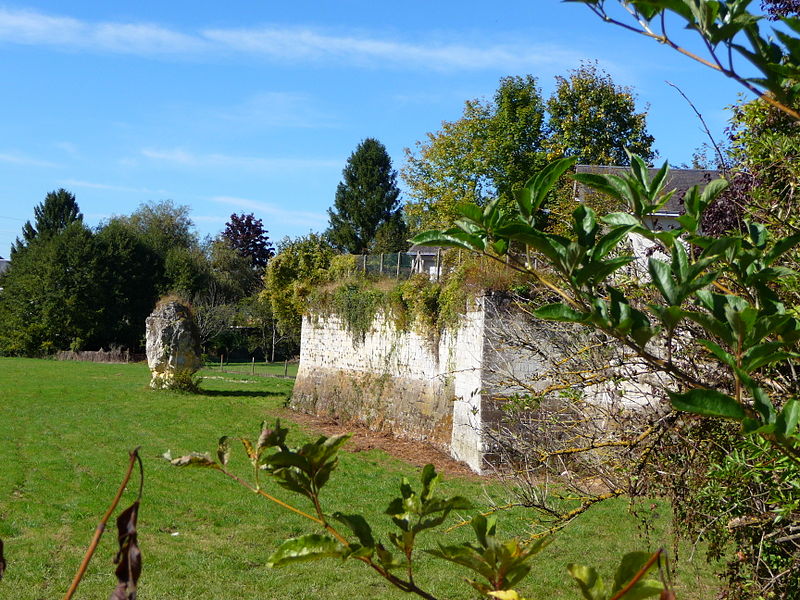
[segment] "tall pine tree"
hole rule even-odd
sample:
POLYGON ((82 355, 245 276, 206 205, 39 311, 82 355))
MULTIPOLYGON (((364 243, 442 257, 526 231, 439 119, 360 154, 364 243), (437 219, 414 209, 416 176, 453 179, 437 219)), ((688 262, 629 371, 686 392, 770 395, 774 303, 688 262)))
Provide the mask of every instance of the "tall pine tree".
POLYGON ((74 195, 65 189, 61 188, 56 191, 48 193, 44 201, 34 208, 35 221, 33 226, 29 220, 24 224, 22 232, 23 240, 17 238, 12 248, 11 254, 13 258, 16 253, 25 248, 33 241, 37 239, 46 239, 63 232, 70 223, 83 220, 83 216, 80 211, 74 195))
POLYGON ((399 192, 396 182, 396 172, 392 168, 391 160, 384 145, 376 139, 368 138, 361 142, 349 158, 343 172, 343 179, 338 185, 333 208, 328 211, 330 224, 327 235, 332 245, 339 250, 353 254, 361 254, 373 252, 390 252, 404 249, 405 227, 401 214, 399 192), (394 241, 387 244, 388 239, 394 241))

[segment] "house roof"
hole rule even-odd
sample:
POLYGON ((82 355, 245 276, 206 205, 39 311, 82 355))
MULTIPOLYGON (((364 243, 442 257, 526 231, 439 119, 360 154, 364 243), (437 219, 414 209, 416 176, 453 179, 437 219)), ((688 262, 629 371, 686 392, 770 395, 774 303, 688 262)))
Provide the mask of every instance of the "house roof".
MULTIPOLYGON (((677 216, 685 212, 683 205, 684 196, 690 187, 697 185, 703 187, 709 182, 722 176, 720 171, 707 169, 670 169, 664 189, 668 191, 673 189, 677 190, 668 201, 656 214, 663 215, 677 216)), ((576 173, 590 173, 610 175, 620 175, 629 171, 629 167, 615 166, 585 165, 576 165, 576 173)), ((592 191, 581 183, 576 183, 575 190, 576 200, 583 201, 592 191)), ((660 170, 652 167, 648 171, 651 178, 660 170)))

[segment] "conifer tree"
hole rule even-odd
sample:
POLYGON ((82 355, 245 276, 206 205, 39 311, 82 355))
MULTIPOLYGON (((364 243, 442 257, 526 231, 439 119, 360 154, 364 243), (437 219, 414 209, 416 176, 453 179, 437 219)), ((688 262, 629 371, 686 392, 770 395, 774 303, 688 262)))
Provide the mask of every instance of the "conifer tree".
POLYGON ((46 239, 64 231, 69 224, 76 221, 82 221, 83 216, 80 211, 74 195, 65 189, 61 188, 47 194, 45 200, 34 208, 35 219, 33 226, 29 220, 23 226, 22 232, 23 240, 17 238, 11 250, 12 259, 14 254, 25 248, 36 239, 46 239))
MULTIPOLYGON (((374 138, 368 138, 361 142, 349 158, 343 172, 343 179, 338 185, 333 208, 328 211, 330 224, 327 235, 332 245, 339 250, 353 254, 369 253, 376 250, 376 234, 381 229, 393 228, 395 234, 391 236, 380 236, 383 242, 390 237, 401 240, 405 238, 405 226, 400 215, 399 190, 396 183, 396 171, 392 169, 391 160, 384 145, 374 138), (403 232, 397 233, 398 226, 403 232)), ((387 247, 382 243, 379 251, 385 252, 401 250, 401 247, 387 247)))

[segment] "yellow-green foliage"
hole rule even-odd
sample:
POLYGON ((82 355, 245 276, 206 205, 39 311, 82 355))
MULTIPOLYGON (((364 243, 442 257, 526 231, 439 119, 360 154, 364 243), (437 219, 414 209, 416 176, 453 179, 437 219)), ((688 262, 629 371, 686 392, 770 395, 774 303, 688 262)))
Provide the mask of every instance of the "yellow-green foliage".
MULTIPOLYGON (((546 220, 542 228, 549 233, 568 236, 572 235, 572 213, 580 204, 576 200, 576 183, 569 175, 565 175, 560 178, 544 205, 547 212, 546 220)), ((599 216, 625 209, 607 195, 586 189, 583 195, 583 203, 592 208, 599 216)), ((574 173, 574 168, 570 171, 574 173)))
POLYGON ((451 250, 442 255, 442 281, 432 281, 424 274, 414 274, 408 280, 378 279, 363 276, 359 270, 342 269, 343 261, 329 271, 330 284, 317 287, 309 292, 308 303, 318 314, 335 314, 343 320, 348 330, 355 336, 363 338, 379 311, 383 311, 399 331, 414 329, 421 333, 435 336, 441 329, 457 327, 472 302, 486 291, 504 291, 515 290, 523 283, 519 275, 501 263, 491 259, 451 250), (352 275, 336 282, 333 276, 335 272, 348 273, 352 275))
POLYGON ((356 274, 358 267, 358 256, 351 254, 341 254, 333 256, 330 260, 330 264, 327 270, 329 281, 341 281, 352 277, 356 274))

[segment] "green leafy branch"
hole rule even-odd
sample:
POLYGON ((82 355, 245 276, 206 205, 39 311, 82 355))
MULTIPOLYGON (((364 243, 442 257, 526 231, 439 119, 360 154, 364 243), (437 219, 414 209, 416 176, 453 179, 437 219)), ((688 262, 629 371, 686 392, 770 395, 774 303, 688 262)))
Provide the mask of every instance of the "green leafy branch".
MULTIPOLYGON (((301 562, 331 558, 342 560, 356 560, 366 565, 398 589, 428 600, 436 600, 436 596, 417 585, 414 575, 415 553, 418 535, 443 525, 452 511, 472 509, 472 503, 462 496, 444 497, 435 494, 440 478, 431 464, 423 468, 420 477, 421 488, 417 490, 403 477, 400 486, 400 495, 392 500, 384 512, 398 529, 388 534, 389 544, 385 545, 376 539, 371 526, 361 514, 328 513, 323 510, 320 494, 338 464, 338 453, 350 435, 324 436, 298 447, 291 447, 286 442, 287 430, 277 421, 273 430, 263 425, 256 443, 247 438, 221 437, 214 459, 209 453, 193 453, 174 459, 168 453, 164 456, 175 466, 208 468, 222 473, 253 492, 313 522, 324 530, 285 540, 266 561, 269 567, 281 567, 301 562), (314 513, 310 514, 265 492, 261 487, 259 473, 266 474, 279 486, 310 501, 314 507, 314 513), (254 483, 249 482, 229 470, 232 442, 237 440, 241 443, 254 471, 254 483)), ((479 515, 471 519, 477 542, 452 545, 439 544, 438 549, 425 551, 430 555, 462 566, 473 572, 477 578, 467 578, 468 583, 484 594, 500 598, 520 598, 513 589, 531 570, 529 561, 550 543, 550 538, 522 541, 517 538, 502 541, 496 537, 496 518, 479 515)))
POLYGON ((606 9, 606 0, 563 0, 584 4, 603 20, 666 45, 686 56, 733 79, 752 93, 800 122, 800 113, 794 108, 800 95, 800 40, 797 36, 800 32, 800 17, 782 17, 781 22, 789 30, 773 29, 774 36, 762 36, 759 25, 763 17, 747 10, 753 0, 617 0, 631 18, 632 23, 615 18, 606 9), (699 35, 708 54, 706 59, 676 43, 667 30, 667 13, 675 16, 699 35), (746 77, 741 74, 734 61, 735 54, 744 59, 758 70, 759 77, 746 77))
POLYGON ((631 171, 621 175, 577 174, 573 176, 580 183, 603 193, 628 210, 598 217, 591 208, 581 204, 572 214, 572 237, 550 234, 537 228, 536 217, 555 180, 571 163, 566 159, 557 161, 529 180, 517 196, 516 211, 504 211, 491 204, 482 210, 463 206, 453 229, 421 233, 412 242, 458 247, 487 255, 531 276, 559 295, 561 301, 541 306, 532 313, 542 319, 571 322, 605 332, 636 352, 644 361, 673 378, 676 388, 668 392, 674 407, 685 412, 738 420, 747 434, 756 433, 773 442, 784 453, 800 462, 797 432, 800 404, 796 398, 783 399, 778 409, 760 381, 759 372, 766 367, 798 358, 796 348, 800 335, 800 321, 783 305, 777 292, 782 278, 793 272, 778 264, 782 256, 800 244, 800 234, 772 241, 764 225, 749 223, 745 232, 714 238, 702 235, 700 224, 703 212, 729 184, 721 179, 689 190, 684 198, 685 214, 678 218, 678 228, 653 232, 644 225, 675 193, 664 189, 669 170, 666 164, 651 177, 643 160, 631 154, 631 171), (648 260, 648 273, 658 302, 642 303, 620 284, 619 272, 638 258, 624 251, 622 243, 631 233, 644 237, 668 253, 667 261, 652 255, 648 260), (715 360, 730 377, 714 384, 720 371, 674 358, 676 332, 700 329, 681 344, 698 344, 709 360, 715 360), (549 268, 546 275, 533 267, 532 250, 545 258, 549 268), (521 254, 512 250, 522 245, 526 250, 521 254))

